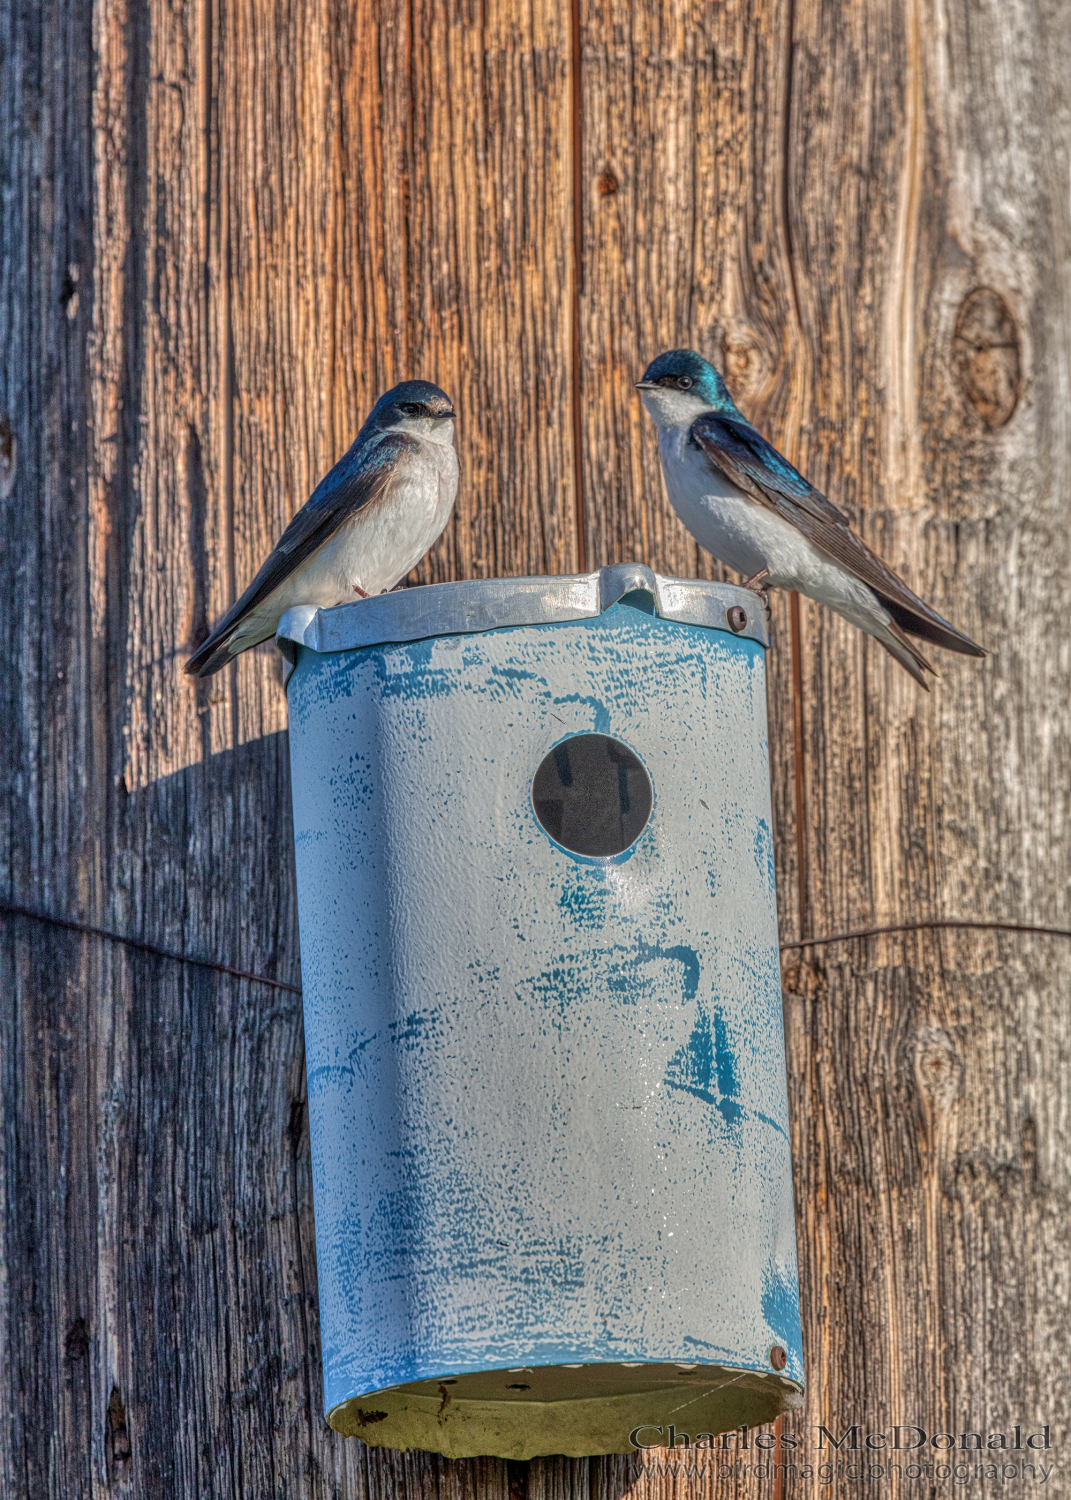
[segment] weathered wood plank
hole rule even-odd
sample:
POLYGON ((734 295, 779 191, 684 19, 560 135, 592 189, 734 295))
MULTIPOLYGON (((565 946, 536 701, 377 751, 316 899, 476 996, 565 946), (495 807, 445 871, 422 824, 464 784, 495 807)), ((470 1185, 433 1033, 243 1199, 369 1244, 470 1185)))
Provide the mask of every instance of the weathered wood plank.
MULTIPOLYGON (((582 6, 581 54, 583 174, 580 189, 583 208, 580 384, 584 433, 583 474, 588 565, 637 558, 669 574, 728 577, 728 572, 697 547, 665 501, 653 428, 633 387, 654 354, 681 345, 696 347, 724 365, 754 418, 790 435, 798 422, 797 378, 803 364, 784 223, 784 117, 788 99, 788 5, 710 6, 600 0, 582 6)), ((795 891, 791 752, 775 741, 775 784, 782 835, 781 907, 794 931, 795 891)), ((785 601, 775 599, 778 645, 769 662, 774 675, 791 671, 785 601)))
MULTIPOLYGON (((796 380, 803 361, 783 211, 790 5, 719 7, 605 0, 583 6, 582 50, 583 118, 582 396, 585 521, 591 565, 637 557, 664 572, 728 578, 730 573, 697 548, 668 506, 661 481, 654 430, 632 386, 651 358, 663 349, 687 345, 701 350, 728 371, 741 400, 756 419, 791 434, 799 419, 796 380)), ((605 1492, 657 1498, 680 1494, 773 1496, 772 1477, 719 1476, 719 1454, 653 1452, 621 1469, 603 1459, 605 1492)), ((779 836, 779 901, 783 925, 791 932, 799 921, 795 860, 794 760, 790 725, 773 724, 773 775, 779 836)), ((774 702, 791 697, 787 600, 773 604, 776 647, 769 657, 774 702)))
MULTIPOLYGON (((401 378, 418 374, 444 385, 457 404, 461 473, 455 518, 417 576, 421 581, 573 570, 576 562, 568 356, 573 262, 569 206, 568 24, 555 6, 327 5, 306 17, 251 2, 235 9, 221 49, 225 154, 232 174, 230 345, 233 349, 235 567, 238 586, 259 566, 264 547, 352 438, 378 393, 401 378), (279 73, 280 38, 290 64, 279 73)), ((239 738, 286 726, 277 657, 269 648, 239 677, 239 738)))
MULTIPOLYGON (((269 649, 198 690, 176 673, 183 652, 234 593, 387 382, 415 372, 440 380, 459 402, 462 487, 457 519, 420 578, 573 569, 579 459, 587 565, 637 556, 667 571, 710 571, 664 504, 651 433, 630 385, 658 348, 688 342, 720 358, 745 406, 933 602, 995 649, 985 664, 950 660, 929 698, 838 620, 776 600, 770 707, 784 936, 929 915, 1010 916, 1069 926, 1068 472, 1068 29, 1063 9, 807 1, 710 7, 583 0, 575 55, 567 15, 548 5, 193 4, 36 0, 1 11, 0 485, 4 752, 0 881, 18 899, 290 980, 298 975, 281 686, 269 649), (574 238, 571 172, 579 146, 580 237, 574 238), (579 390, 583 450, 573 453, 573 388, 579 390)), ((0 1487, 4 1494, 568 1497, 729 1493, 733 1484, 663 1472, 661 1457, 505 1465, 378 1453, 331 1435, 322 1423, 299 1006, 294 996, 5 918, 0 933, 0 1076, 3 1084, 0 1487)), ((1059 1349, 1067 1343, 1066 961, 1053 940, 962 933, 876 939, 796 954, 785 968, 810 1401, 799 1421, 1037 1424, 1061 1417, 1059 1349)))
MULTIPOLYGON (((729 32, 702 48, 731 12, 692 17, 674 56, 676 7, 600 7, 585 119, 586 203, 585 476, 589 536, 606 555, 675 559, 653 449, 626 384, 656 349, 687 341, 721 361, 747 411, 860 523, 864 534, 937 606, 996 649, 984 665, 943 657, 943 679, 926 699, 874 645, 804 600, 794 640, 787 607, 776 613, 771 700, 780 897, 785 938, 931 915, 1012 916, 1067 925, 1067 657, 1049 608, 1066 609, 1066 536, 1052 531, 1066 485, 1066 327, 1066 212, 1067 130, 1041 149, 1035 107, 1065 120, 1058 90, 1064 39, 1021 14, 1010 45, 1007 16, 877 5, 788 7, 768 29, 752 10, 770 83, 729 32), (718 70, 720 114, 702 108, 702 64, 718 70), (743 94, 736 133, 725 123, 732 78, 743 94), (791 68, 778 76, 776 37, 791 68), (765 279, 742 277, 750 257, 765 279)), ((1067 1319, 1029 1289, 1059 1280, 1064 1253, 1027 1229, 1066 1212, 1066 1172, 1037 1177, 1038 1127, 1023 1072, 1062 1119, 1066 987, 1059 970, 1041 979, 1039 939, 940 934, 818 951, 789 961, 788 1028, 810 1399, 798 1423, 918 1420, 949 1427, 1047 1420, 1061 1409, 1056 1374, 1037 1352, 1067 1319), (979 1309, 985 1330, 964 1338, 979 1309)), ((666 1492, 655 1463, 644 1480, 650 1493, 666 1492)))
MULTIPOLYGON (((923 699, 881 653, 809 605, 802 614, 807 903, 805 932, 935 917, 1009 918, 1068 926, 1068 663, 1056 622, 1068 608, 1068 537, 1060 522, 1067 472, 1067 244, 1067 107, 1058 81, 1068 65, 1066 15, 915 4, 904 7, 798 6, 789 199, 802 325, 814 361, 799 453, 817 481, 857 518, 866 536, 925 596, 994 651, 983 665, 942 656, 942 681, 923 699)), ((1067 1303, 1037 1294, 1066 1275, 1066 1256, 1041 1226, 1066 1214, 1069 1182, 1058 1144, 1067 1107, 1065 966, 1046 939, 965 933, 882 939, 818 950, 789 965, 790 1033, 805 1304, 810 1309, 812 1408, 892 1422, 907 1411, 951 1431, 1062 1419, 1061 1377, 1042 1350, 1067 1338, 1067 1303)))
MULTIPOLYGON (((0 781, 0 890, 28 890, 62 907, 95 887, 97 864, 77 807, 92 776, 94 737, 84 701, 91 652, 86 591, 88 416, 85 383, 85 275, 91 259, 91 14, 62 3, 0 8, 0 523, 3 527, 0 696, 4 773, 0 781)), ((86 1231, 94 1171, 91 1064, 83 1022, 85 990, 94 975, 78 953, 70 960, 49 934, 4 923, 0 933, 0 1055, 3 1119, 0 1187, 0 1378, 3 1383, 0 1491, 15 1496, 56 1493, 57 1475, 73 1500, 88 1496, 98 1418, 89 1366, 87 1329, 96 1318, 94 1239, 86 1231)))
MULTIPOLYGON (((450 389, 462 410, 463 486, 456 523, 421 576, 559 571, 576 566, 568 367, 570 275, 568 29, 553 8, 325 7, 306 12, 260 4, 176 8, 104 0, 88 15, 46 4, 4 10, 3 412, 20 454, 4 517, 19 545, 3 551, 5 675, 4 889, 22 901, 269 974, 298 975, 282 696, 270 652, 197 689, 178 674, 183 653, 254 569, 280 527, 352 436, 379 389, 406 373, 428 373, 450 389), (59 42, 67 75, 45 66, 59 42)), ((5 1494, 362 1495, 442 1487, 475 1496, 502 1492, 503 1466, 368 1454, 323 1424, 299 1005, 295 996, 7 919, 4 924, 3 1376, 7 1401, 0 1473, 5 1494)))

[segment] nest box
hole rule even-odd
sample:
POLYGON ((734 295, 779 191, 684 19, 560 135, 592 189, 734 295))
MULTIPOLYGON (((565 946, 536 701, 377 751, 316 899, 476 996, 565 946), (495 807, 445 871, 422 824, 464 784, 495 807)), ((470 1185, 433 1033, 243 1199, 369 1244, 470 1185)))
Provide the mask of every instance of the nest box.
POLYGON ((800 1402, 803 1381, 771 828, 765 677, 766 625, 756 596, 721 584, 662 578, 637 565, 617 565, 586 576, 462 582, 408 590, 328 610, 292 609, 279 628, 291 669, 288 696, 325 1401, 330 1424, 369 1443, 461 1455, 603 1454, 655 1443, 671 1423, 692 1436, 765 1421, 800 1402))

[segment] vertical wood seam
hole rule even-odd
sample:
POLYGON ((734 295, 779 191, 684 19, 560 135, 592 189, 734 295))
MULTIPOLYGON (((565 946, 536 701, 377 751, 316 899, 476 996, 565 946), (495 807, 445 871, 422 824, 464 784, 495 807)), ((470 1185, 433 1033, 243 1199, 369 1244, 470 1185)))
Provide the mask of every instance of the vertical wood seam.
POLYGON ((572 204, 573 212, 572 281, 571 393, 574 485, 574 516, 576 535, 576 567, 584 573, 588 567, 583 460, 583 431, 581 407, 582 388, 581 369, 581 297, 583 289, 583 219, 582 174, 583 170, 581 53, 582 49, 581 0, 572 0, 570 15, 571 45, 570 67, 571 89, 572 204))
POLYGON ((415 23, 414 0, 408 0, 406 11, 405 65, 406 69, 406 138, 403 173, 402 222, 401 228, 404 251, 401 262, 404 267, 405 283, 401 305, 405 313, 397 346, 401 357, 401 374, 396 366, 392 381, 415 378, 416 371, 411 368, 411 330, 413 321, 420 322, 420 310, 413 305, 413 290, 418 278, 418 266, 414 264, 415 254, 412 236, 412 207, 416 174, 416 108, 417 86, 414 55, 414 37, 415 23))
POLYGON ((795 263, 795 253, 790 210, 789 175, 788 169, 791 156, 791 127, 793 92, 793 70, 795 15, 795 0, 786 0, 785 98, 782 142, 781 211, 791 292, 797 327, 802 337, 802 317, 795 263))
POLYGON ((918 252, 919 222, 924 178, 922 66, 918 0, 905 0, 906 59, 904 95, 904 150, 899 186, 896 232, 892 263, 892 294, 889 299, 886 323, 891 390, 895 407, 889 433, 894 445, 892 470, 905 488, 911 507, 918 506, 921 475, 918 439, 918 373, 915 344, 914 293, 918 252))
MULTIPOLYGON (((210 33, 209 42, 217 56, 216 91, 216 141, 219 158, 217 178, 219 229, 221 324, 221 473, 226 531, 228 600, 231 604, 237 599, 236 516, 234 476, 235 423, 234 419, 235 369, 233 328, 232 261, 230 199, 231 180, 224 140, 223 35, 222 0, 218 1, 213 13, 216 21, 215 34, 210 33)), ((240 742, 238 662, 235 657, 228 666, 231 731, 231 748, 236 749, 240 742)))
MULTIPOLYGON (((789 616, 793 725, 794 788, 797 865, 797 891, 799 931, 802 937, 807 928, 808 876, 806 842, 806 793, 804 771, 804 745, 801 622, 799 595, 794 589, 790 594, 789 616)), ((791 157, 791 137, 795 16, 795 0, 786 0, 785 93, 782 146, 781 195, 781 214, 793 310, 799 337, 803 338, 803 322, 796 270, 794 241, 792 232, 789 169, 791 157)))
MULTIPOLYGON (((295 1121, 295 1101, 291 1101, 291 1118, 288 1125, 290 1182, 295 1229, 293 1242, 299 1291, 299 1307, 304 1355, 302 1366, 302 1379, 305 1395, 304 1403, 310 1455, 315 1447, 314 1414, 319 1403, 315 1398, 314 1382, 310 1370, 313 1342, 310 1338, 307 1300, 311 1290, 309 1276, 310 1268, 306 1263, 302 1226, 298 1221, 301 1199, 300 1174, 301 1138, 307 1124, 307 1100, 301 1099, 299 1121, 295 1121)), ((304 1048, 302 1048, 301 1066, 303 1079, 305 1075, 304 1048)))
POLYGON ((796 823, 797 889, 800 938, 804 936, 807 928, 808 872, 806 842, 806 789, 804 771, 804 742, 801 626, 800 596, 794 589, 789 596, 790 645, 792 694, 795 819, 796 823))

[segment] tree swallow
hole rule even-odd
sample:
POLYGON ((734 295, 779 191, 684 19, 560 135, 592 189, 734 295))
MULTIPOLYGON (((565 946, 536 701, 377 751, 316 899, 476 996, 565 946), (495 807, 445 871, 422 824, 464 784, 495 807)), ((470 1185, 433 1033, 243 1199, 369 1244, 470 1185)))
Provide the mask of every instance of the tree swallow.
POLYGON ((688 530, 705 549, 747 579, 746 586, 761 593, 762 585, 794 589, 830 607, 877 640, 925 688, 924 672, 935 672, 910 637, 919 637, 950 650, 980 657, 987 653, 927 606, 852 532, 847 517, 770 445, 736 408, 721 373, 692 349, 664 352, 649 365, 637 387, 658 430, 660 459, 669 501, 688 530))
POLYGON ((448 397, 436 385, 420 380, 403 382, 379 398, 352 446, 316 488, 304 507, 296 514, 251 584, 186 663, 186 672, 207 677, 243 651, 272 636, 283 613, 300 603, 326 607, 388 591, 421 560, 443 531, 455 502, 459 468, 452 440, 455 413, 448 397))

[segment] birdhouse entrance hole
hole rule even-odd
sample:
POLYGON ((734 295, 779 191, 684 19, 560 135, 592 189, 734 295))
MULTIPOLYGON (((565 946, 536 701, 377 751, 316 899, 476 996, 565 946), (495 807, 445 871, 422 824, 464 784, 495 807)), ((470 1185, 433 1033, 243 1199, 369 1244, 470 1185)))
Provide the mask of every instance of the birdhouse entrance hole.
POLYGON ((532 785, 532 799, 536 817, 548 834, 568 851, 587 856, 606 857, 622 853, 638 839, 650 817, 653 801, 652 784, 642 763, 626 745, 606 735, 591 733, 570 737, 554 747, 538 767, 532 785))

